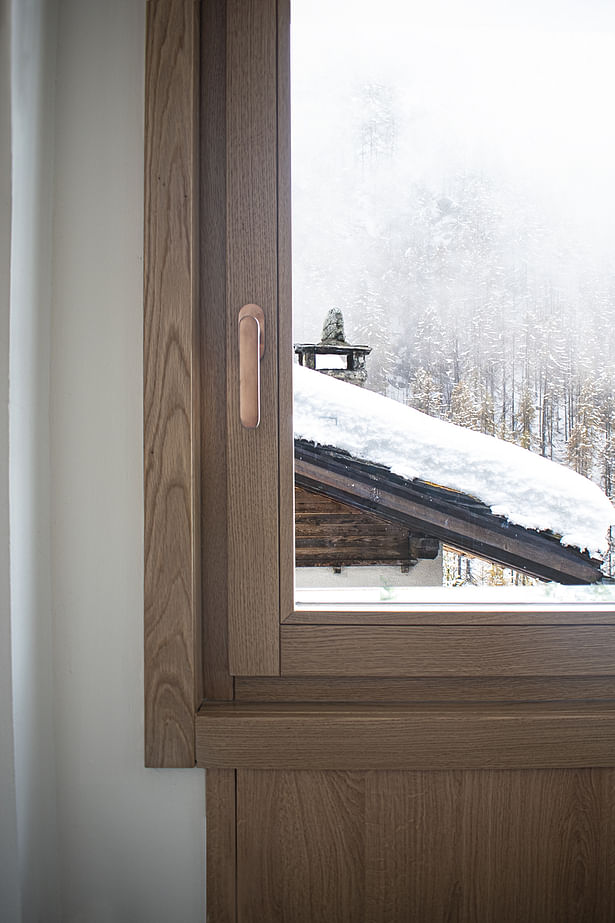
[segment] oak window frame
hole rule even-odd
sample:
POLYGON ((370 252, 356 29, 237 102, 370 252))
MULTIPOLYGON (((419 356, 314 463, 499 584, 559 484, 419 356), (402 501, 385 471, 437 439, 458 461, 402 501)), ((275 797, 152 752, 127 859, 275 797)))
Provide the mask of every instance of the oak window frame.
POLYGON ((290 203, 289 0, 149 0, 147 23, 145 155, 144 312, 145 649, 145 719, 147 766, 191 766, 196 762, 195 718, 204 700, 231 701, 242 687, 258 698, 264 688, 282 702, 305 682, 327 680, 330 699, 359 677, 367 687, 374 679, 390 690, 399 682, 422 684, 423 699, 433 679, 476 689, 484 682, 509 679, 513 697, 540 676, 542 691, 568 685, 567 699, 600 686, 610 697, 615 669, 615 613, 608 605, 382 608, 370 610, 294 608, 292 378, 290 203), (237 312, 248 301, 262 305, 266 316, 267 342, 262 368, 262 424, 256 431, 244 431, 238 421, 237 312))

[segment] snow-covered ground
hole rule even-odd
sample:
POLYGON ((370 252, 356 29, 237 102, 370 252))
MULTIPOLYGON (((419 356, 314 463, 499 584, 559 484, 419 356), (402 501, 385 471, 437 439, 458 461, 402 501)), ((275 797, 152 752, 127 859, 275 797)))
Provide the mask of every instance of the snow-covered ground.
POLYGON ((598 486, 570 469, 507 442, 434 418, 375 393, 295 365, 294 370, 294 437, 347 451, 356 458, 385 466, 394 473, 409 480, 417 479, 468 494, 484 502, 492 511, 525 528, 549 531, 560 538, 562 543, 601 556, 608 550, 607 532, 615 523, 615 508, 598 486))

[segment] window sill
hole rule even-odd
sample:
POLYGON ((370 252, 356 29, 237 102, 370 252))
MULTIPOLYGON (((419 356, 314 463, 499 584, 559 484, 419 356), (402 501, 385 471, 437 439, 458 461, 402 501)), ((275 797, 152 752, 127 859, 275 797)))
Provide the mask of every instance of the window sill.
POLYGON ((196 718, 197 764, 207 769, 308 770, 399 770, 573 768, 612 766, 615 752, 615 702, 592 703, 458 704, 303 705, 293 704, 203 704, 196 718))

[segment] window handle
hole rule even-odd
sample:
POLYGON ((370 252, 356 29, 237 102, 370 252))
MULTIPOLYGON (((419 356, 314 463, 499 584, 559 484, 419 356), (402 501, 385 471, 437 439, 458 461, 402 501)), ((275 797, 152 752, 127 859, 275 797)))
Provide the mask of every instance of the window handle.
POLYGON ((258 427, 260 420, 260 361, 263 357, 265 348, 264 333, 264 314, 262 309, 254 304, 247 304, 240 309, 238 323, 239 347, 239 403, 241 424, 245 427, 251 429, 258 427))

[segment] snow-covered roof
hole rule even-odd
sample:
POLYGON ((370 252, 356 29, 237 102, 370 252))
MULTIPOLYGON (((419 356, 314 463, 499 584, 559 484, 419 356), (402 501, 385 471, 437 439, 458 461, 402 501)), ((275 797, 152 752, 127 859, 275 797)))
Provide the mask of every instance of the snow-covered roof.
POLYGON ((567 468, 512 444, 429 416, 398 402, 295 364, 294 369, 294 438, 345 451, 355 458, 385 467, 406 480, 416 479, 467 494, 485 503, 493 513, 527 529, 550 532, 560 538, 561 543, 595 555, 603 555, 608 549, 607 535, 609 527, 615 523, 615 507, 595 483, 567 468))

